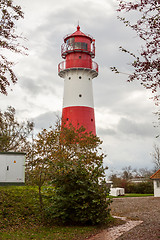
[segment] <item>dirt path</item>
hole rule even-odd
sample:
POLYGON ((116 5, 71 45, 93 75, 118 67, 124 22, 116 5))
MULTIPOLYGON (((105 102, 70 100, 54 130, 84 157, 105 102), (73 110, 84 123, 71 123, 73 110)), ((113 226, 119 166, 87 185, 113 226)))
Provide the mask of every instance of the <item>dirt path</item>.
MULTIPOLYGON (((95 236, 89 239, 90 240, 114 240, 118 239, 118 237, 122 235, 126 232, 130 230, 136 226, 142 223, 142 221, 138 221, 128 220, 124 217, 120 217, 118 218, 122 218, 121 219, 126 221, 126 223, 122 225, 116 226, 109 228, 106 230, 104 230, 95 236)), ((117 216, 113 216, 116 217, 117 219, 117 216)))
POLYGON ((111 211, 112 215, 118 216, 125 217, 130 221, 125 224, 126 225, 121 225, 117 227, 113 227, 112 229, 105 230, 99 234, 91 238, 90 240, 115 240, 113 239, 122 240, 160 240, 160 198, 148 197, 143 197, 141 198, 120 198, 114 199, 112 204, 111 205, 111 211))

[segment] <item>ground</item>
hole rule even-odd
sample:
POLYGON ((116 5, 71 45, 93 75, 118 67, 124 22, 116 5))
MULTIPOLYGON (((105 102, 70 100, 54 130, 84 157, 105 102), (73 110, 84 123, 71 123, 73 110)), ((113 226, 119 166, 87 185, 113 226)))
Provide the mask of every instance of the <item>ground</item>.
POLYGON ((117 239, 129 240, 127 239, 134 240, 145 240, 152 239, 156 240, 160 239, 160 198, 148 197, 141 198, 128 198, 114 199, 113 203, 112 204, 112 214, 114 215, 125 216, 128 218, 135 220, 141 220, 144 222, 143 223, 134 228, 117 239))
MULTIPOLYGON (((136 198, 117 198, 113 199, 113 203, 111 205, 111 211, 112 215, 119 216, 127 217, 127 219, 129 219, 139 221, 143 221, 143 222, 135 227, 124 233, 120 237, 116 238, 114 238, 113 239, 122 240, 150 240, 148 239, 160 240, 160 198, 148 197, 140 197, 136 198)), ((89 240, 109 240, 107 232, 108 232, 108 230, 104 230, 99 236, 95 236, 89 240)), ((112 239, 112 238, 111 236, 110 239, 112 239)))

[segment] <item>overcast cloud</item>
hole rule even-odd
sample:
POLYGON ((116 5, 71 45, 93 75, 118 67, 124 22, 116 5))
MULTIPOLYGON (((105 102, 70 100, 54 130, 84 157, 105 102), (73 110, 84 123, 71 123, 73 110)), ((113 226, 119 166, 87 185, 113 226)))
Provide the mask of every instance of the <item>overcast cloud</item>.
POLYGON ((35 123, 36 131, 54 124, 56 120, 56 115, 61 115, 63 95, 63 79, 58 76, 57 71, 58 64, 62 61, 60 49, 65 35, 74 32, 79 21, 82 32, 90 34, 96 39, 96 56, 95 60, 99 65, 99 76, 93 80, 93 85, 97 133, 104 142, 102 147, 108 156, 105 160, 105 165, 109 165, 109 171, 120 169, 125 166, 153 168, 152 160, 150 154, 153 150, 153 143, 157 141, 155 138, 158 130, 153 127, 153 123, 156 119, 153 114, 156 108, 150 97, 149 93, 145 90, 137 83, 127 83, 127 74, 116 75, 110 71, 110 66, 117 66, 122 72, 127 73, 131 71, 128 64, 131 62, 131 58, 118 50, 119 46, 123 46, 132 51, 136 49, 141 45, 140 41, 131 30, 126 28, 116 17, 116 0, 83 0, 79 1, 71 0, 61 0, 57 1, 53 0, 16 0, 17 4, 21 5, 26 17, 18 23, 18 30, 28 39, 24 44, 28 46, 29 50, 29 56, 13 56, 16 62, 15 71, 19 79, 17 84, 12 87, 13 91, 9 91, 7 96, 0 95, 1 109, 5 110, 7 106, 11 105, 16 108, 18 119, 32 119, 35 123))

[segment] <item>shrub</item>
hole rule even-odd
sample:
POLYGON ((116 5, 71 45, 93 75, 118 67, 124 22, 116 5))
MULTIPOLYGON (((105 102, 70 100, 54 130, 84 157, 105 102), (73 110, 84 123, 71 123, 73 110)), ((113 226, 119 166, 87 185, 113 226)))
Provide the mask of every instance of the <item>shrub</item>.
POLYGON ((110 209, 108 208, 111 200, 106 200, 108 190, 105 183, 102 181, 100 185, 95 179, 94 173, 89 173, 85 168, 85 166, 81 165, 79 161, 79 165, 74 169, 70 170, 65 174, 55 180, 56 189, 55 189, 54 193, 50 199, 50 206, 46 208, 46 212, 47 218, 54 222, 61 224, 69 224, 76 225, 74 224, 87 225, 92 225, 101 224, 106 222, 110 215, 110 209))
POLYGON ((153 194, 154 190, 153 189, 153 183, 150 181, 146 181, 148 182, 135 183, 137 184, 132 183, 128 183, 126 189, 125 188, 126 193, 130 193, 145 194, 153 194))
POLYGON ((103 223, 107 220, 110 211, 108 207, 110 200, 106 201, 107 194, 107 190, 105 182, 105 169, 103 166, 103 160, 106 155, 102 151, 100 147, 102 141, 96 136, 91 133, 87 133, 83 127, 80 127, 76 129, 70 124, 66 129, 65 124, 61 128, 58 124, 54 129, 51 128, 48 132, 45 128, 41 133, 39 133, 32 149, 32 158, 28 163, 28 169, 30 178, 39 188, 39 194, 40 206, 42 214, 42 221, 50 219, 50 222, 61 224, 91 224, 91 225, 103 223), (42 193, 42 186, 48 182, 51 182, 52 186, 55 186, 51 196, 51 188, 46 195, 46 198, 50 200, 50 204, 45 205, 44 196, 42 193))

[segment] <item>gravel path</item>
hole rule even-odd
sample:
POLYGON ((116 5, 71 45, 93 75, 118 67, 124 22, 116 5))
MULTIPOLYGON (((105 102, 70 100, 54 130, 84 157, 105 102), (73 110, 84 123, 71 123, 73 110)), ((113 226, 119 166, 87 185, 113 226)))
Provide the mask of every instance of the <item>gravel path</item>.
POLYGON ((122 225, 111 227, 105 230, 104 230, 98 234, 88 239, 91 240, 114 240, 119 239, 117 238, 125 233, 123 232, 126 232, 138 225, 142 223, 142 221, 138 221, 128 220, 124 217, 118 217, 122 219, 122 220, 126 220, 126 223, 122 225))
POLYGON ((143 197, 141 198, 120 198, 114 199, 112 204, 111 205, 111 211, 112 215, 124 216, 133 220, 139 220, 144 222, 133 228, 117 239, 120 240, 150 240, 148 239, 156 240, 160 240, 160 198, 148 197, 143 197))
POLYGON ((125 217, 129 220, 126 223, 126 224, 115 227, 108 229, 107 229, 93 237, 89 239, 92 240, 115 240, 113 239, 120 240, 160 240, 160 198, 148 197, 141 197, 143 198, 137 197, 139 198, 117 198, 113 199, 113 203, 111 205, 111 212, 112 216, 116 216, 125 217))

